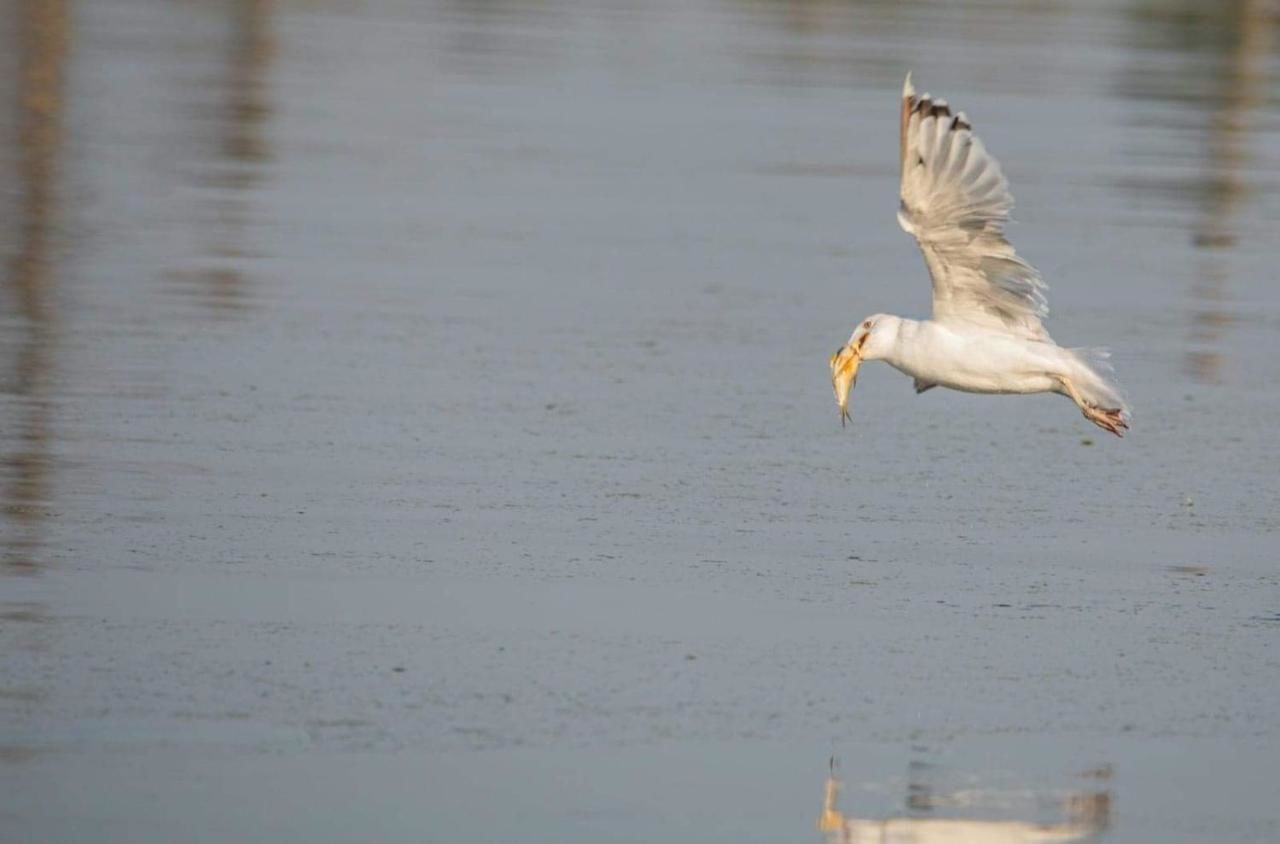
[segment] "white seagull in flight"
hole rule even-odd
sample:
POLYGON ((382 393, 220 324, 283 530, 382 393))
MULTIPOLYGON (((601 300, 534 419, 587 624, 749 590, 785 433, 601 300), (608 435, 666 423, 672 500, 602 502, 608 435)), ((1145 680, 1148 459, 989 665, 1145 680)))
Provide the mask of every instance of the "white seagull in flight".
POLYGON ((1018 255, 1003 234, 1014 201, 997 160, 986 151, 963 112, 953 115, 945 100, 916 95, 909 73, 904 84, 900 126, 900 225, 917 240, 932 279, 932 319, 919 321, 879 313, 861 321, 845 344, 830 359, 833 386, 842 424, 849 419, 848 398, 862 360, 883 360, 913 378, 918 394, 939 385, 966 392, 1012 394, 1054 392, 1071 398, 1089 421, 1119 436, 1128 428, 1129 410, 1116 385, 1109 378, 1105 350, 1060 348, 1050 337, 1041 322, 1048 311, 1041 274, 1018 255))

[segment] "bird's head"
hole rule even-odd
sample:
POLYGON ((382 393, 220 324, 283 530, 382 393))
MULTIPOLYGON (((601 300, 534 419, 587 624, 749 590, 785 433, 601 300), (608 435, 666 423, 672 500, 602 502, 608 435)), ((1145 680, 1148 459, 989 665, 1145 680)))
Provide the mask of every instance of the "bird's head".
POLYGON ((829 360, 833 388, 843 427, 851 418, 848 409, 848 396, 855 384, 858 368, 863 360, 884 357, 887 345, 892 343, 892 339, 888 337, 885 328, 893 318, 878 314, 863 320, 854 330, 846 344, 836 350, 829 360))

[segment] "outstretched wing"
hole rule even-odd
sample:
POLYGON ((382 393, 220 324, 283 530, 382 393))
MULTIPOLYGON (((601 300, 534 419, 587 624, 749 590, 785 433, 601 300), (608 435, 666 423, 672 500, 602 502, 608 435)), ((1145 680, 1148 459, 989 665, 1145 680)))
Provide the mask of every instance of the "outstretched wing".
POLYGON ((1003 234, 1014 202, 998 162, 977 138, 963 112, 953 115, 945 100, 916 95, 909 73, 904 86, 901 113, 901 174, 899 222, 918 241, 933 281, 933 319, 942 322, 963 322, 1003 330, 1032 339, 1049 338, 1040 320, 1048 314, 1045 286, 1037 270, 1018 256, 1003 234))

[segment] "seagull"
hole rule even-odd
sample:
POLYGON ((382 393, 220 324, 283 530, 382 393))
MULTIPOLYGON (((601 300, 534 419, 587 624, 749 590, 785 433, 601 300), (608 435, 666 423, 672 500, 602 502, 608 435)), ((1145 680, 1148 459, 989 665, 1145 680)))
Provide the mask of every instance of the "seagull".
POLYGON ((953 113, 945 100, 917 94, 908 72, 903 89, 900 123, 900 186, 899 225, 916 239, 932 280, 932 319, 916 320, 880 313, 862 320, 829 361, 842 426, 849 420, 848 399, 861 361, 882 360, 912 378, 918 394, 938 386, 966 392, 997 394, 1057 393, 1071 399, 1089 421, 1120 437, 1129 428, 1129 409, 1111 375, 1105 349, 1059 347, 1041 324, 1048 312, 1044 283, 1038 271, 1017 254, 1003 233, 1014 202, 998 161, 987 151, 963 112, 953 113))

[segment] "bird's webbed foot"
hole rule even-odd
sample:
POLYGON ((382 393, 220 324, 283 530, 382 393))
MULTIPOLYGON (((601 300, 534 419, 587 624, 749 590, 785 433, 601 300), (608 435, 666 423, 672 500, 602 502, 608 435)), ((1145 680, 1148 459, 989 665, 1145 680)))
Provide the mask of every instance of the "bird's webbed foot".
POLYGON ((1124 417, 1121 409, 1110 409, 1085 406, 1082 410, 1084 417, 1098 426, 1120 437, 1130 428, 1124 417))

